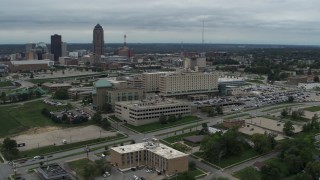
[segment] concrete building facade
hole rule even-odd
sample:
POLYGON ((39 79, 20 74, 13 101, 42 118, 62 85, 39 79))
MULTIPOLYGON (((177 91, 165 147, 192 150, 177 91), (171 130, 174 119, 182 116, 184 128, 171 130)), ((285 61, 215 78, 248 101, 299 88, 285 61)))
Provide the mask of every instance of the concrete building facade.
POLYGON ((169 117, 171 115, 175 115, 176 117, 180 116, 191 115, 191 106, 187 103, 169 99, 159 98, 155 98, 157 99, 137 101, 117 102, 115 104, 115 113, 116 117, 130 124, 137 126, 154 122, 158 122, 161 115, 169 117))
POLYGON ((111 163, 118 168, 123 171, 127 169, 145 166, 156 171, 166 175, 166 176, 170 176, 188 171, 188 155, 174 149, 158 142, 157 140, 152 140, 154 141, 149 141, 141 143, 134 144, 116 147, 111 148, 110 151, 111 163))
POLYGON ((167 74, 163 76, 160 77, 160 86, 159 90, 161 95, 166 96, 188 95, 193 94, 212 94, 218 92, 218 78, 216 74, 210 73, 186 72, 188 73, 183 73, 167 74))
POLYGON ((106 103, 111 105, 114 110, 115 102, 122 101, 127 101, 142 100, 144 97, 143 90, 141 89, 132 87, 128 85, 126 81, 117 81, 104 78, 103 79, 99 79, 95 84, 95 88, 92 93, 93 103, 94 108, 99 109, 101 109, 106 103))

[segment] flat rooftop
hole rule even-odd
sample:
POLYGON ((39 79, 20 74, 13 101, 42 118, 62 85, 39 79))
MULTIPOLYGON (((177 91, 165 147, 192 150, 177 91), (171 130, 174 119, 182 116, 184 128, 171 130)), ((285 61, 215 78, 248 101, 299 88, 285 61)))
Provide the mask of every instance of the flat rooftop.
POLYGON ((172 159, 185 156, 189 156, 187 154, 183 153, 165 145, 160 143, 157 143, 157 146, 155 143, 151 142, 142 142, 144 143, 140 143, 116 147, 110 148, 113 150, 121 154, 129 153, 134 152, 145 150, 151 151, 152 152, 158 155, 167 159, 172 159))
POLYGON ((66 87, 71 86, 71 84, 65 83, 44 83, 41 85, 49 87, 66 87))
POLYGON ((164 100, 161 98, 157 99, 148 100, 136 101, 130 101, 116 102, 116 104, 123 105, 134 108, 145 108, 158 107, 172 105, 182 104, 186 104, 186 105, 188 104, 184 102, 171 99, 164 99, 164 100))

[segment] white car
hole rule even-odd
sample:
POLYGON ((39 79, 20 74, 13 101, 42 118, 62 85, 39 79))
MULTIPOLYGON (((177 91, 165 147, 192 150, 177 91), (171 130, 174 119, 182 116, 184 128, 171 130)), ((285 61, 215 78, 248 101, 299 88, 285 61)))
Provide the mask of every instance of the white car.
POLYGON ((109 177, 110 175, 110 173, 106 171, 103 175, 103 177, 109 177))
POLYGON ((40 156, 34 156, 33 159, 40 159, 40 156))

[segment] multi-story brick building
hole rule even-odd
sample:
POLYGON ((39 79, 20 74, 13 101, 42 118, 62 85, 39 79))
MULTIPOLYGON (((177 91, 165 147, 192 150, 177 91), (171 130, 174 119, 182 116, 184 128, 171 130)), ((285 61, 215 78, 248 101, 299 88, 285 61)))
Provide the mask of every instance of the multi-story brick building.
POLYGON ((141 143, 134 144, 110 148, 111 164, 122 170, 144 166, 155 170, 155 171, 163 173, 167 176, 171 176, 180 173, 188 171, 188 155, 160 143, 157 140, 153 139, 153 141, 149 141, 141 143))

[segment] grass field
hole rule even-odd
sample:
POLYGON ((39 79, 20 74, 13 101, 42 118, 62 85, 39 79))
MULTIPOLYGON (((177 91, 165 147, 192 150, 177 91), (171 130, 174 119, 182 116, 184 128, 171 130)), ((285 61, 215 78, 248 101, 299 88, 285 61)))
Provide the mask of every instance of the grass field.
POLYGON ((41 109, 46 108, 53 111, 65 108, 64 106, 57 107, 46 104, 41 101, 36 101, 34 102, 26 103, 23 105, 0 106, 0 137, 2 137, 18 133, 33 127, 56 126, 60 126, 71 127, 75 125, 57 124, 50 119, 46 117, 41 114, 41 109))
POLYGON ((147 124, 139 126, 129 125, 131 124, 126 124, 125 126, 134 130, 142 133, 150 131, 154 131, 163 129, 178 126, 184 124, 193 123, 199 121, 200 121, 198 117, 194 116, 184 116, 186 117, 182 117, 182 119, 176 121, 171 123, 163 124, 162 124, 158 122, 147 124))
POLYGON ((266 112, 274 110, 281 110, 281 108, 290 107, 294 106, 303 105, 299 103, 300 104, 287 104, 279 106, 272 107, 268 109, 260 111, 262 112, 266 112))
POLYGON ((194 131, 186 133, 173 136, 163 139, 164 140, 170 143, 174 143, 175 142, 180 141, 185 137, 196 135, 200 132, 198 131, 194 131))
POLYGON ((91 164, 95 163, 90 160, 86 158, 82 158, 84 159, 75 160, 75 161, 68 162, 68 164, 70 168, 71 169, 76 172, 77 175, 83 176, 84 167, 89 164, 91 164))
POLYGON ((0 88, 2 87, 15 86, 9 81, 1 81, 0 84, 0 88))
POLYGON ((260 172, 259 172, 253 168, 252 167, 249 167, 245 168, 235 173, 234 172, 234 176, 241 180, 259 180, 261 179, 260 172))
POLYGON ((232 119, 240 117, 247 116, 250 114, 246 113, 240 113, 242 114, 237 113, 237 114, 230 116, 225 117, 224 119, 228 119, 226 120, 231 119, 232 119))
POLYGON ((315 112, 320 111, 320 106, 311 106, 313 107, 308 107, 304 109, 304 110, 312 112, 315 112))
MULTIPOLYGON (((187 173, 192 177, 201 176, 199 175, 204 175, 206 174, 202 171, 198 169, 193 169, 195 170, 189 170, 187 173)), ((184 177, 180 174, 177 176, 173 176, 175 177, 170 178, 170 180, 184 180, 184 177)))
MULTIPOLYGON (((213 162, 207 159, 204 159, 211 163, 223 168, 227 167, 236 163, 238 163, 248 159, 260 155, 257 152, 252 149, 247 149, 241 154, 236 156, 232 156, 226 157, 221 158, 220 163, 218 162, 213 162)), ((203 157, 203 153, 201 152, 197 152, 193 154, 199 157, 203 157)))

